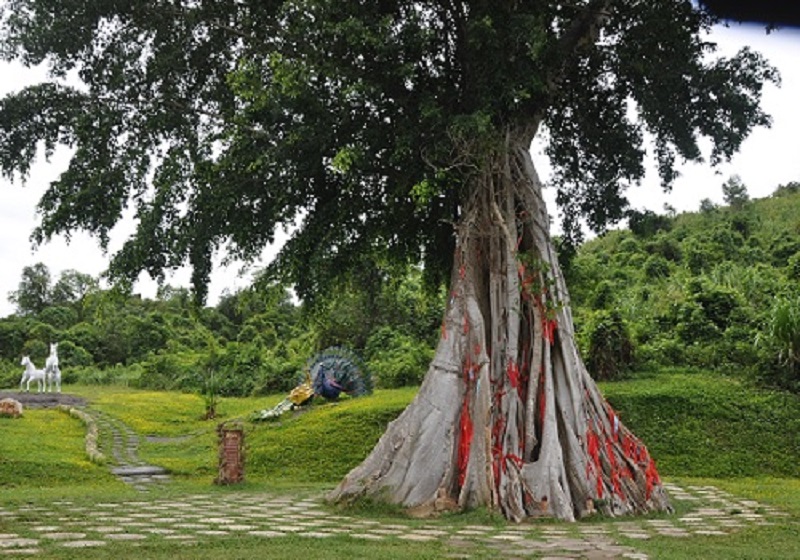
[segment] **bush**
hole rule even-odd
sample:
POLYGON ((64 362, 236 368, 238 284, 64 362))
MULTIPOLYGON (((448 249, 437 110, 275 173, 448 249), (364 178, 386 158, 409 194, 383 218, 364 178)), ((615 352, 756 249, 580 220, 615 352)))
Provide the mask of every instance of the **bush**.
POLYGON ((130 366, 125 366, 119 365, 102 369, 95 367, 79 367, 66 369, 63 373, 62 383, 66 384, 79 383, 87 385, 130 385, 136 387, 143 387, 139 382, 143 372, 143 368, 140 364, 135 364, 130 366))
POLYGON ((68 340, 59 343, 58 353, 61 370, 68 366, 75 367, 89 366, 93 364, 93 359, 91 354, 85 349, 76 345, 68 340))
POLYGON ((607 380, 617 378, 634 364, 634 347, 627 326, 617 310, 608 311, 602 310, 594 313, 590 316, 585 333, 587 340, 587 367, 592 375, 597 379, 607 380))
POLYGON ((759 334, 756 340, 759 345, 767 349, 772 357, 769 370, 770 381, 774 384, 795 391, 800 390, 800 298, 781 298, 776 301, 771 309, 765 331, 759 334))
POLYGON ((264 359, 260 373, 254 384, 251 395, 265 395, 279 393, 287 393, 297 386, 300 381, 305 364, 305 361, 292 361, 284 359, 271 355, 264 359))
POLYGON ((15 362, 2 360, 4 361, 0 361, 0 387, 5 388, 16 388, 19 383, 23 369, 19 364, 19 361, 15 362))
POLYGON ((61 330, 69 328, 77 322, 77 313, 72 308, 63 306, 54 306, 50 307, 47 307, 38 314, 38 320, 53 327, 53 328, 61 330))
POLYGON ((667 277, 670 271, 668 261, 663 257, 659 255, 652 255, 645 260, 644 272, 646 277, 650 279, 657 279, 667 277))
POLYGON ((368 339, 365 352, 367 359, 367 365, 376 377, 376 385, 385 388, 393 388, 420 384, 433 357, 433 349, 427 344, 395 330, 390 327, 383 327, 374 332, 368 339))

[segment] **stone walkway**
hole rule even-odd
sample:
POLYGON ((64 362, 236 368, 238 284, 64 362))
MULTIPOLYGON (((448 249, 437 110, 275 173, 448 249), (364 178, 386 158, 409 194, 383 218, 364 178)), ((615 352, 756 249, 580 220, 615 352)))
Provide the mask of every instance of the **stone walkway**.
POLYGON ((772 519, 785 515, 776 509, 751 501, 739 499, 714 487, 667 485, 673 500, 691 503, 690 514, 650 519, 631 518, 594 522, 508 525, 500 527, 475 525, 457 526, 434 520, 427 523, 399 518, 390 522, 333 514, 323 506, 321 498, 294 498, 268 494, 232 493, 221 495, 193 495, 177 500, 157 499, 94 504, 91 508, 78 506, 68 501, 54 502, 48 507, 25 506, 14 508, 0 507, 0 555, 33 555, 65 548, 109 547, 126 542, 140 542, 157 539, 188 545, 198 545, 211 539, 251 537, 278 540, 288 535, 317 538, 345 535, 354 539, 411 541, 415 542, 444 541, 450 558, 469 558, 473 556, 524 557, 598 560, 615 558, 648 559, 647 555, 624 543, 656 537, 690 538, 695 535, 726 535, 748 526, 770 524, 772 519))
POLYGON ((104 454, 112 458, 116 464, 112 469, 112 473, 141 492, 147 492, 155 485, 161 485, 169 482, 169 477, 164 468, 148 464, 138 456, 138 451, 141 440, 135 431, 121 421, 109 415, 93 410, 86 410, 94 418, 101 433, 101 446, 104 454), (110 440, 110 450, 107 448, 110 440))

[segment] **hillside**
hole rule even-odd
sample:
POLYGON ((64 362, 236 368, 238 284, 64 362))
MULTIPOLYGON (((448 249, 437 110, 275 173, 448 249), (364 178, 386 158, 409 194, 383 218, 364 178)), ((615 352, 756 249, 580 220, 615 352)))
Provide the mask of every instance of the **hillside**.
POLYGON ((772 328, 779 304, 792 313, 792 329, 800 328, 797 318, 800 284, 800 185, 794 183, 778 189, 771 197, 743 202, 736 207, 706 207, 703 211, 671 217, 640 213, 630 229, 612 231, 583 245, 566 269, 581 346, 593 373, 600 378, 612 378, 623 368, 690 366, 730 372, 745 372, 763 381, 797 389, 797 365, 786 364, 787 351, 799 340, 797 332, 789 333, 788 347, 772 328))

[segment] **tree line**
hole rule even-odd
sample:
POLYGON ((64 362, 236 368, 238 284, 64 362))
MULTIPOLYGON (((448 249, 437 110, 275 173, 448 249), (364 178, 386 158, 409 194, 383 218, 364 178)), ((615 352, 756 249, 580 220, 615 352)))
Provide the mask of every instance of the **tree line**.
MULTIPOLYGON (((419 384, 439 336, 446 295, 441 288, 425 284, 420 267, 390 268, 372 263, 313 305, 298 301, 286 287, 259 276, 251 285, 234 293, 226 293, 215 306, 197 307, 188 289, 163 285, 152 300, 118 289, 101 289, 99 279, 70 269, 53 279, 46 264, 38 263, 23 269, 18 289, 8 295, 17 313, 0 321, 0 369, 5 387, 17 382, 19 355, 28 354, 41 363, 47 355, 47 343, 58 340, 68 382, 126 382, 146 388, 200 389, 212 370, 223 395, 250 395, 287 391, 294 386, 306 361, 325 346, 344 345, 363 355, 381 387, 419 384)), ((778 187, 771 197, 752 201, 738 176, 723 184, 724 207, 703 199, 698 212, 681 214, 643 211, 630 213, 629 228, 610 232, 581 246, 574 257, 564 262, 572 290, 578 340, 592 375, 599 379, 618 379, 633 370, 685 367, 744 372, 752 379, 798 392, 800 384, 800 254, 800 182, 778 187)))
POLYGON ((101 289, 100 280, 74 270, 64 270, 54 282, 46 264, 38 263, 24 268, 17 290, 8 295, 16 307, 16 314, 0 320, 0 378, 4 387, 13 387, 18 381, 20 355, 30 355, 37 364, 47 356, 49 342, 58 341, 66 384, 122 382, 146 388, 201 390, 212 373, 220 395, 254 395, 288 391, 296 385, 305 364, 319 349, 340 344, 356 350, 365 360, 381 386, 388 387, 419 383, 430 359, 444 307, 444 293, 425 284, 419 267, 411 267, 391 273, 376 266, 334 289, 327 298, 312 305, 299 302, 286 287, 260 276, 249 287, 222 296, 216 306, 198 307, 188 289, 162 285, 154 299, 144 298, 123 288, 101 289))

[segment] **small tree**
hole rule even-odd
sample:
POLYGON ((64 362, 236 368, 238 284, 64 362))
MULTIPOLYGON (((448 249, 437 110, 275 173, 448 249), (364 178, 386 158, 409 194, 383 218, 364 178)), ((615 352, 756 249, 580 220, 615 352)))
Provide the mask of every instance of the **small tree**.
POLYGON ((51 302, 51 278, 49 268, 41 262, 31 266, 24 267, 19 285, 17 290, 9 293, 8 300, 16 305, 17 311, 20 315, 35 315, 44 310, 51 302))
POLYGON ((733 175, 722 185, 723 197, 726 204, 737 210, 742 209, 749 200, 749 196, 746 187, 738 175, 733 175))
POLYGON ((800 297, 793 298, 782 298, 777 300, 770 311, 765 331, 756 338, 756 345, 764 345, 772 349, 778 362, 782 369, 778 379, 779 384, 795 390, 800 384, 800 297))
POLYGON ((594 313, 589 320, 587 340, 587 367, 596 379, 607 380, 616 378, 631 367, 634 362, 634 347, 627 327, 618 310, 602 310, 594 313))
POLYGON ((704 214, 708 214, 713 212, 717 210, 717 206, 712 200, 708 198, 704 198, 700 203, 700 212, 704 214))

